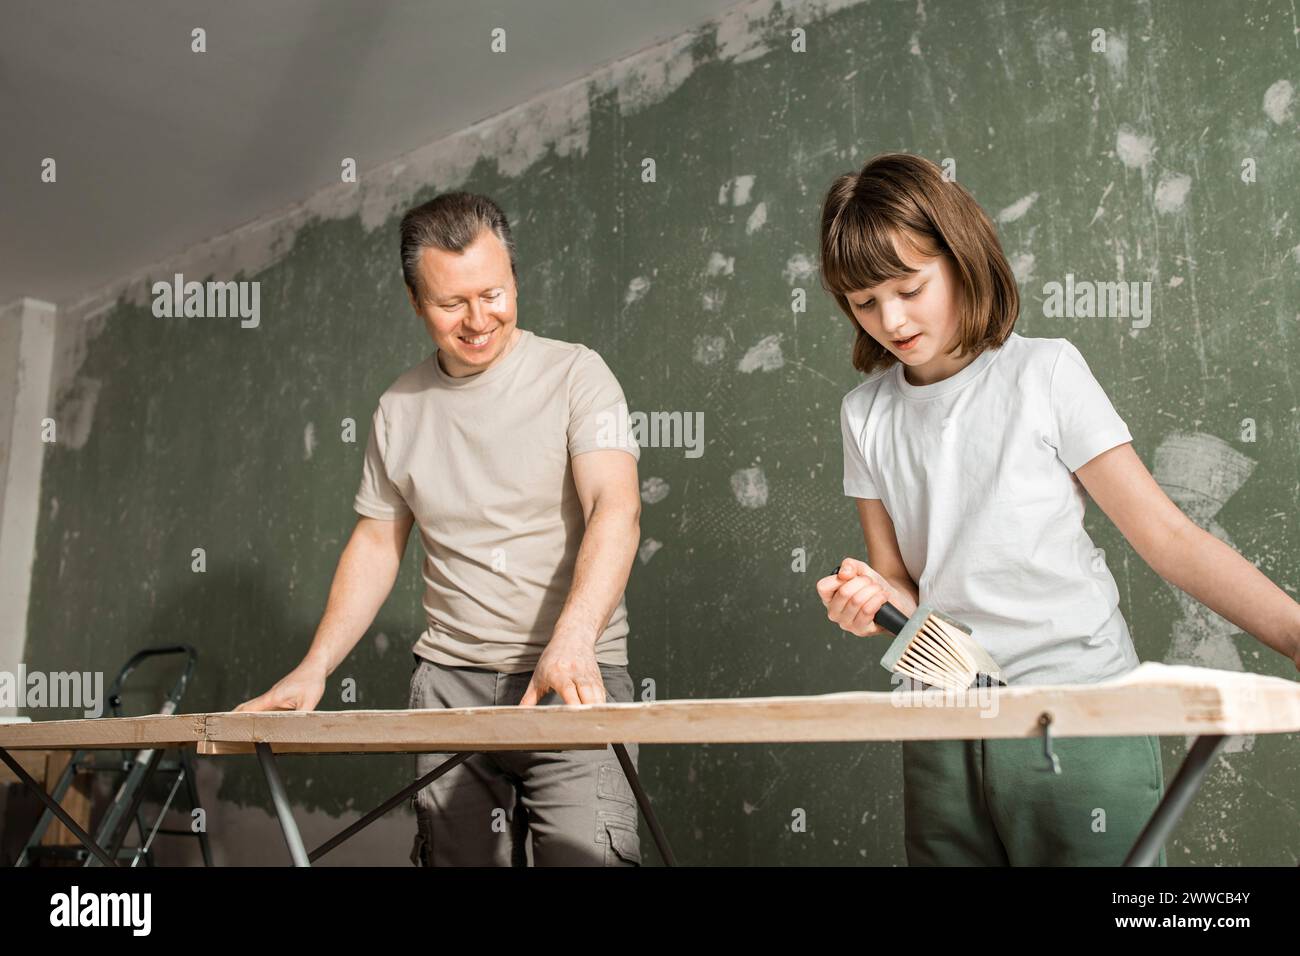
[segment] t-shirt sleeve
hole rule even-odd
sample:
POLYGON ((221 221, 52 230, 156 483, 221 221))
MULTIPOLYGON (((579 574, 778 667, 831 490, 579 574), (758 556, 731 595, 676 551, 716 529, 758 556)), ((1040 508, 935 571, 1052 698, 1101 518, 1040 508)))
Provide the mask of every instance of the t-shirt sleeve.
POLYGON ((362 478, 354 502, 354 510, 364 516, 387 520, 396 520, 410 513, 410 508, 389 476, 385 464, 388 442, 388 430, 387 421, 381 406, 377 408, 372 418, 371 429, 364 458, 362 478))
POLYGON ((570 381, 569 416, 567 435, 569 455, 573 457, 590 451, 617 449, 626 451, 639 461, 639 447, 631 427, 627 405, 620 383, 597 352, 585 348, 575 363, 573 376, 570 381))
POLYGON ((860 424, 851 413, 847 398, 841 403, 841 422, 843 449, 843 486, 845 495, 865 499, 879 499, 880 495, 863 453, 860 441, 860 424))
POLYGON ((1072 473, 1105 450, 1133 440, 1130 431, 1091 372, 1087 363, 1077 348, 1067 340, 1057 356, 1050 379, 1051 443, 1062 461, 1072 473))

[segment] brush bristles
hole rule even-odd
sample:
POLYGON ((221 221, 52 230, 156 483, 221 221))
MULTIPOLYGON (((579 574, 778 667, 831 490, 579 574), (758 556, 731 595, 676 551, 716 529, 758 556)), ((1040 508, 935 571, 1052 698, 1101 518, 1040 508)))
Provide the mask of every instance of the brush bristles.
POLYGON ((930 685, 960 690, 969 688, 982 670, 996 669, 988 655, 963 631, 933 616, 929 616, 908 645, 893 670, 930 685))

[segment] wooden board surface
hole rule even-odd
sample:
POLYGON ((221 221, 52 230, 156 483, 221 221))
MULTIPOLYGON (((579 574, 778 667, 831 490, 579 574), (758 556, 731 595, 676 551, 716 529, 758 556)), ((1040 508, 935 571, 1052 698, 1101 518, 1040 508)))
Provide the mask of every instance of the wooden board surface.
POLYGON ((194 746, 204 738, 207 714, 189 714, 172 716, 149 716, 66 720, 62 721, 35 721, 28 723, 0 724, 0 746, 10 750, 53 749, 140 749, 150 747, 194 746))
POLYGON ((968 694, 964 701, 938 691, 855 692, 817 696, 719 699, 533 708, 490 707, 432 710, 223 713, 172 717, 86 720, 0 726, 0 746, 122 746, 128 737, 135 746, 172 745, 183 739, 207 754, 251 752, 255 742, 269 742, 275 752, 319 753, 510 749, 564 749, 617 743, 730 743, 1030 737, 1040 735, 1039 716, 1050 712, 1054 737, 1095 736, 1271 733, 1300 731, 1300 682, 1251 674, 1147 663, 1120 679, 1099 684, 1013 687, 968 694))

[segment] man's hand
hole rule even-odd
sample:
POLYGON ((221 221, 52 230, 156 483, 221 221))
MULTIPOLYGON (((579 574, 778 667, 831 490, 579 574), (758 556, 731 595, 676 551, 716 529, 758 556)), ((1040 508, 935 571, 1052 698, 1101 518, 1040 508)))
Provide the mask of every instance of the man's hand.
POLYGON ((551 640, 542 654, 519 706, 535 706, 552 689, 560 694, 565 704, 600 704, 606 701, 605 689, 591 639, 583 636, 568 636, 558 633, 551 640))
POLYGON ((265 693, 239 705, 233 712, 279 711, 313 711, 324 693, 326 675, 323 669, 304 661, 265 693))

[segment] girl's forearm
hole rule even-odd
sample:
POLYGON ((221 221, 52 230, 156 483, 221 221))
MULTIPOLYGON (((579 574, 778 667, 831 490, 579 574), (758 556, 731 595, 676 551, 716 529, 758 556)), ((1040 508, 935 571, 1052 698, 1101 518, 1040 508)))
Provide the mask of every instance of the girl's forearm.
POLYGON ((903 606, 899 606, 899 611, 910 617, 919 605, 919 591, 917 585, 909 578, 903 580, 896 578, 886 577, 885 579, 890 585, 910 599, 910 606, 905 601, 903 606))
POLYGON ((1300 605, 1230 546, 1189 521, 1180 534, 1173 537, 1163 551, 1159 564, 1151 565, 1162 577, 1266 645, 1287 657, 1300 669, 1300 605))

